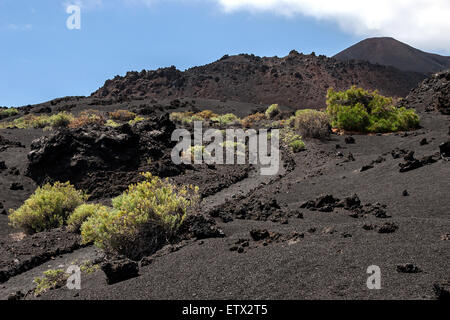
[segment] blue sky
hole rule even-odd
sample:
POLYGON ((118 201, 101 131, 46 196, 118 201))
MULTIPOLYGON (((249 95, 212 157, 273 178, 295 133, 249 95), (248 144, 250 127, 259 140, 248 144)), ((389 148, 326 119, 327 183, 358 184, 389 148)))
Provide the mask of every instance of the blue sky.
POLYGON ((0 0, 0 68, 2 76, 0 80, 0 105, 15 106, 38 103, 58 97, 73 95, 88 95, 102 85, 105 80, 132 70, 152 69, 173 65, 182 69, 215 61, 225 54, 252 53, 261 56, 286 56, 291 49, 306 53, 314 51, 319 54, 332 55, 372 34, 365 32, 351 32, 339 19, 320 16, 305 12, 276 11, 274 7, 260 8, 243 3, 244 7, 235 6, 236 0, 229 3, 225 0, 168 0, 164 1, 150 0, 95 0, 73 1, 51 0, 0 0), (66 28, 66 5, 71 3, 81 4, 81 30, 70 30, 66 28))

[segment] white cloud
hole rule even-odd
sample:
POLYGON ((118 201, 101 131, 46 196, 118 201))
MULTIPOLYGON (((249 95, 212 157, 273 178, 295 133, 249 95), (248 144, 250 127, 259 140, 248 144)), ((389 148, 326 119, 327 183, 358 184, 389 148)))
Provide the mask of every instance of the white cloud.
POLYGON ((450 53, 450 0, 332 0, 216 0, 225 11, 230 13, 241 10, 246 10, 252 12, 272 12, 290 17, 298 15, 304 15, 323 20, 334 21, 346 32, 362 36, 390 36, 420 48, 428 50, 444 50, 450 53))

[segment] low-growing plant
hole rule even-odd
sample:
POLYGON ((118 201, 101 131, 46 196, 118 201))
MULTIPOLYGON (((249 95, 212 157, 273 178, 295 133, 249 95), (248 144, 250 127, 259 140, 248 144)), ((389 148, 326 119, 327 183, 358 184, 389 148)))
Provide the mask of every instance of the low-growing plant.
POLYGON ((392 98, 382 96, 376 91, 369 91, 353 86, 348 90, 339 92, 329 88, 327 95, 327 112, 331 118, 332 126, 344 130, 366 132, 391 132, 414 129, 418 127, 420 121, 419 117, 413 109, 399 108, 396 107, 392 98))
POLYGON ((99 204, 82 204, 76 208, 69 216, 67 222, 68 230, 72 232, 79 232, 82 225, 86 220, 93 216, 99 211, 103 210, 107 210, 107 208, 99 204))
POLYGON ((132 185, 121 195, 112 200, 113 209, 101 210, 84 222, 81 228, 82 242, 87 243, 94 242, 95 245, 107 251, 116 252, 126 255, 131 255, 136 249, 136 243, 142 237, 146 237, 142 233, 147 225, 154 225, 163 229, 168 238, 174 233, 185 219, 188 212, 199 203, 198 187, 190 186, 177 187, 168 181, 154 176, 150 173, 143 173, 145 181, 132 185))
POLYGON ((261 113, 254 113, 256 114, 252 114, 242 119, 241 123, 244 128, 250 128, 255 125, 266 119, 265 114, 261 113))
POLYGON ((212 118, 219 116, 210 110, 204 110, 200 112, 196 114, 194 114, 202 119, 204 119, 208 120, 212 118))
POLYGON ((37 115, 29 114, 16 119, 11 122, 7 122, 3 124, 3 128, 8 128, 29 129, 33 128, 38 129, 48 129, 66 127, 69 125, 74 118, 72 114, 65 112, 61 112, 50 116, 48 115, 37 115))
POLYGON ((188 125, 192 123, 192 119, 193 113, 191 112, 172 112, 169 117, 172 122, 173 120, 173 122, 185 125, 188 125))
POLYGON ((121 125, 113 120, 109 119, 106 122, 106 126, 112 127, 115 128, 120 126, 121 125))
POLYGON ((61 269, 51 270, 53 269, 43 272, 43 278, 39 277, 35 278, 33 282, 37 285, 34 291, 34 295, 37 296, 41 295, 41 294, 50 290, 59 288, 65 285, 70 275, 61 269))
POLYGON ((18 114, 20 114, 19 113, 18 109, 14 108, 8 108, 0 110, 0 118, 4 118, 14 116, 18 114))
POLYGON ((309 109, 305 109, 303 110, 298 110, 295 115, 294 122, 294 127, 301 133, 303 137, 316 138, 321 139, 330 137, 331 129, 330 120, 327 113, 309 109))
POLYGON ((94 273, 101 268, 99 264, 96 264, 89 260, 87 260, 80 265, 80 271, 84 273, 89 275, 94 273))
POLYGON ((39 232, 60 227, 64 225, 68 217, 73 211, 77 207, 86 201, 88 197, 84 192, 77 190, 68 182, 64 183, 56 182, 54 185, 46 184, 42 187, 38 187, 34 193, 27 199, 21 207, 16 210, 11 210, 9 217, 10 223, 13 227, 22 229, 28 233, 39 232))
POLYGON ((196 145, 188 148, 187 151, 182 153, 182 158, 186 159, 189 161, 193 161, 196 159, 200 160, 203 159, 203 156, 210 156, 210 155, 205 149, 206 147, 202 145, 196 145))
POLYGON ((239 124, 240 123, 240 119, 235 115, 231 113, 226 114, 222 115, 221 115, 211 118, 211 121, 220 126, 226 126, 230 125, 239 124))
POLYGON ((131 126, 135 125, 135 124, 146 120, 146 118, 141 116, 136 116, 136 117, 128 122, 131 126))
POLYGON ((112 120, 125 121, 129 121, 135 119, 136 115, 136 114, 130 111, 126 110, 116 110, 112 112, 109 112, 109 116, 112 120))
POLYGON ((302 137, 294 132, 291 128, 288 127, 281 129, 280 134, 281 140, 295 153, 305 150, 306 147, 304 141, 303 143, 302 137))
POLYGON ((75 128, 84 127, 90 125, 98 125, 103 126, 106 122, 105 118, 100 114, 92 113, 81 113, 79 117, 74 118, 71 122, 69 126, 71 128, 75 128))
POLYGON ((52 128, 58 128, 67 127, 74 119, 73 115, 69 113, 65 112, 61 112, 56 114, 49 117, 49 124, 48 126, 52 128))
POLYGON ((303 141, 300 139, 296 139, 298 140, 292 140, 294 141, 290 142, 289 146, 294 153, 297 153, 305 149, 305 145, 303 141))
POLYGON ((268 107, 265 113, 266 118, 268 119, 272 119, 276 117, 280 112, 280 110, 278 104, 272 104, 272 105, 268 107))

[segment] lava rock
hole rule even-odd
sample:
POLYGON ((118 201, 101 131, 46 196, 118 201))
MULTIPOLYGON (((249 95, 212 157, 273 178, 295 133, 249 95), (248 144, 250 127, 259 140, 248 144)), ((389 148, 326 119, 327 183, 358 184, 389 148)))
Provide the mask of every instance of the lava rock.
POLYGON ((433 286, 434 291, 438 300, 441 300, 450 301, 450 280, 445 281, 440 283, 435 283, 433 286))
POLYGON ((414 151, 410 151, 407 156, 404 157, 405 163, 399 163, 400 170, 398 171, 402 172, 406 172, 414 170, 422 167, 434 163, 438 161, 432 156, 426 156, 424 157, 420 160, 414 158, 414 151))
POLYGON ((5 161, 0 161, 0 170, 4 170, 8 168, 7 167, 5 163, 5 161))
POLYGON ((350 161, 355 161, 355 159, 352 153, 350 151, 347 158, 349 162, 350 161))
POLYGON ((402 195, 406 197, 410 195, 409 194, 407 190, 404 190, 402 194, 402 195))
POLYGON ((138 276, 139 269, 138 264, 134 261, 127 259, 121 259, 119 260, 115 260, 104 262, 101 266, 102 271, 106 274, 107 278, 107 283, 110 285, 130 279, 138 276))
POLYGON ((428 144, 428 142, 426 138, 424 138, 420 141, 420 145, 423 146, 428 144))
POLYGON ((379 226, 378 233, 384 234, 393 233, 397 230, 398 230, 398 226, 394 223, 388 223, 390 222, 386 223, 380 227, 379 226))
POLYGON ((85 190, 91 195, 91 199, 102 197, 113 197, 123 192, 130 184, 138 182, 139 178, 137 174, 141 165, 148 163, 148 158, 152 159, 147 171, 162 178, 177 175, 184 171, 185 166, 173 164, 170 154, 176 142, 171 141, 171 135, 176 126, 170 120, 168 114, 159 117, 153 117, 145 121, 140 122, 133 126, 125 124, 116 128, 94 125, 73 129, 63 129, 33 141, 31 145, 31 151, 28 155, 28 165, 26 174, 39 184, 48 180, 59 181, 70 181, 79 189, 85 190))
POLYGON ((363 172, 374 168, 374 167, 371 163, 370 165, 366 165, 361 168, 360 171, 361 172, 363 172))
POLYGON ((401 273, 418 273, 422 272, 422 270, 416 266, 412 264, 408 263, 408 264, 397 265, 397 271, 401 273))
POLYGON ((258 230, 254 229, 256 230, 251 230, 250 233, 251 236, 254 241, 258 241, 266 239, 270 237, 270 233, 266 229, 262 230, 258 230))
POLYGON ((196 215, 189 215, 183 222, 178 231, 178 234, 183 238, 195 238, 198 240, 210 238, 218 238, 226 236, 221 229, 217 225, 214 219, 210 218, 209 219, 202 215, 198 214, 196 215))
POLYGON ((14 190, 15 191, 20 190, 24 190, 24 189, 23 185, 17 182, 15 182, 10 185, 10 190, 14 190))
POLYGON ((344 200, 344 208, 347 210, 353 210, 357 209, 361 207, 361 201, 356 193, 354 195, 350 197, 346 197, 344 200))
POLYGON ((149 265, 153 263, 153 258, 149 257, 145 257, 141 259, 140 264, 139 262, 140 267, 144 267, 149 265))
POLYGON ((347 137, 345 139, 346 144, 355 144, 356 142, 355 138, 351 136, 347 137))
POLYGON ((12 301, 17 301, 25 297, 25 294, 20 291, 17 291, 8 295, 7 300, 12 301))
POLYGON ((440 150, 440 152, 441 156, 446 158, 450 157, 450 141, 446 141, 448 142, 443 143, 439 146, 440 150))

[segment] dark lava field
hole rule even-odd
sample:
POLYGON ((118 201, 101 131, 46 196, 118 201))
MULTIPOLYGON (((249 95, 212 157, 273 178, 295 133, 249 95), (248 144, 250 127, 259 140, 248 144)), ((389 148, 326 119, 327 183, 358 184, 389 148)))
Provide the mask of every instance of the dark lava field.
POLYGON ((88 97, 65 97, 37 105, 20 107, 18 115, 0 121, 10 121, 25 115, 50 115, 65 111, 76 115, 92 108, 103 114, 119 109, 128 110, 148 119, 132 126, 127 124, 114 127, 91 125, 83 128, 54 130, 8 128, 0 130, 0 299, 165 299, 428 299, 449 298, 450 275, 450 73, 440 73, 422 81, 423 75, 361 62, 342 62, 324 57, 307 56, 293 52, 285 58, 263 58, 247 55, 225 57, 215 63, 181 72, 173 68, 129 73, 125 76, 106 81, 105 85, 88 97), (241 118, 257 112, 264 112, 271 103, 279 103, 283 112, 289 114, 300 108, 324 109, 326 90, 330 87, 347 90, 353 84, 369 89, 379 89, 382 94, 403 98, 399 103, 408 108, 414 108, 420 117, 420 129, 403 132, 376 134, 362 134, 334 131, 328 139, 304 138, 306 149, 298 154, 282 148, 279 173, 274 176, 261 176, 256 165, 176 165, 171 161, 170 153, 175 144, 169 137, 179 125, 169 119, 172 112, 210 110, 219 114, 232 113, 241 118), (179 184, 196 184, 199 188, 201 202, 197 212, 183 224, 175 240, 155 246, 149 254, 133 261, 129 278, 118 282, 105 280, 108 268, 118 268, 119 261, 108 261, 103 252, 92 244, 82 244, 80 236, 64 227, 28 235, 9 226, 10 209, 18 209, 38 186, 47 182, 68 181, 91 195, 89 201, 106 204, 130 185, 139 181, 139 172, 149 172, 179 184), (82 275, 82 290, 70 290, 64 285, 35 296, 33 280, 49 269, 65 269, 75 262, 89 261, 100 268, 82 275), (381 290, 370 290, 367 286, 368 266, 379 266, 381 273, 381 290))

